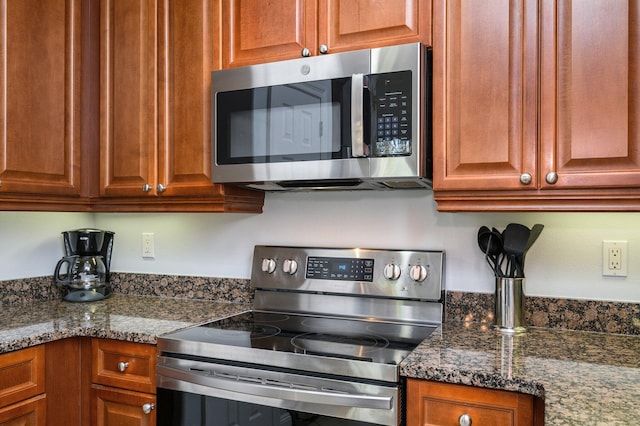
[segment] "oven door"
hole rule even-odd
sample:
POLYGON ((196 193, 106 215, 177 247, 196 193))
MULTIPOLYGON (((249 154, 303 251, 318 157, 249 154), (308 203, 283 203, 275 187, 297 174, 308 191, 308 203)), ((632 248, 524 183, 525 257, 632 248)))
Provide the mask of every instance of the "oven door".
POLYGON ((385 385, 309 376, 300 374, 199 361, 172 358, 160 356, 157 368, 158 413, 157 418, 158 425, 190 425, 213 426, 234 424, 239 426, 262 425, 381 425, 396 426, 400 424, 399 401, 401 397, 400 388, 397 384, 385 385))

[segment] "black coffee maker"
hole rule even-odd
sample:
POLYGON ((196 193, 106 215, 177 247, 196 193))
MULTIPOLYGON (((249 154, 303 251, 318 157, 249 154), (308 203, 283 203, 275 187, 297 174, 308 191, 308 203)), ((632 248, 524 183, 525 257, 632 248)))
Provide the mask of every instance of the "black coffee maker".
POLYGON ((114 232, 95 229, 79 229, 71 231, 62 232, 64 242, 65 256, 57 263, 54 273, 55 282, 62 285, 66 292, 64 299, 68 301, 83 302, 99 300, 109 297, 113 292, 109 274, 114 232), (60 271, 65 269, 66 265, 66 275, 60 271))

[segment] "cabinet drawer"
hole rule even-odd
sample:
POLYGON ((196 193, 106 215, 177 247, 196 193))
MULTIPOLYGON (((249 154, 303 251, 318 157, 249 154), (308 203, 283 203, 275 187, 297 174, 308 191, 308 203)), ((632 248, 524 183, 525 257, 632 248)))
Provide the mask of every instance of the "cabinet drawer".
POLYGON ((44 394, 12 405, 4 408, 0 409, 0 426, 6 425, 11 426, 17 425, 30 426, 46 426, 46 398, 44 394))
POLYGON ((155 393, 156 347, 153 345, 103 339, 92 339, 92 382, 105 385, 150 393, 155 393))
POLYGON ((420 418, 419 424, 426 424, 434 426, 455 425, 460 424, 460 418, 464 415, 468 416, 473 425, 512 426, 534 425, 534 397, 520 393, 467 386, 418 380, 407 380, 408 408, 408 426, 412 424, 411 417, 420 418))
POLYGON ((129 425, 152 426, 156 426, 156 397, 154 395, 126 390, 103 387, 99 385, 93 385, 92 390, 92 424, 97 425, 129 425))
POLYGON ((8 405, 31 397, 45 392, 45 380, 44 359, 45 355, 44 346, 40 345, 34 347, 20 350, 0 355, 0 407, 8 405))

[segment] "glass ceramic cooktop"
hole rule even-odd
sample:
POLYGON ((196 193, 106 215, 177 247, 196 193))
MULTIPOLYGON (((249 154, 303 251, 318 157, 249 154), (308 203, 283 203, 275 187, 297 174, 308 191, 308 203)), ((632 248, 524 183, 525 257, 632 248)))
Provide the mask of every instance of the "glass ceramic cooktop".
POLYGON ((402 361, 418 344, 432 333, 436 326, 392 323, 355 319, 350 319, 254 311, 240 314, 221 320, 171 333, 170 338, 206 344, 232 346, 287 353, 304 354, 396 365, 402 361))

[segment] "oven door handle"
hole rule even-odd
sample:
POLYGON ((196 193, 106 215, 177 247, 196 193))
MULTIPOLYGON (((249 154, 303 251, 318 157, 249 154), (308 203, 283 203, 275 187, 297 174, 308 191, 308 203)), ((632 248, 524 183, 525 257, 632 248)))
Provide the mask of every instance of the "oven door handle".
POLYGON ((387 410, 392 408, 392 397, 361 394, 354 394, 327 389, 308 389, 302 385, 295 385, 263 379, 249 378, 240 378, 236 375, 213 373, 209 371, 177 368, 163 364, 157 364, 157 375, 177 380, 217 389, 249 395, 285 400, 323 405, 341 406, 387 410))

